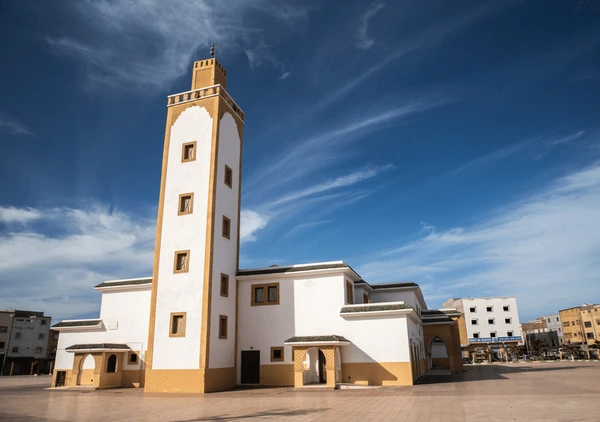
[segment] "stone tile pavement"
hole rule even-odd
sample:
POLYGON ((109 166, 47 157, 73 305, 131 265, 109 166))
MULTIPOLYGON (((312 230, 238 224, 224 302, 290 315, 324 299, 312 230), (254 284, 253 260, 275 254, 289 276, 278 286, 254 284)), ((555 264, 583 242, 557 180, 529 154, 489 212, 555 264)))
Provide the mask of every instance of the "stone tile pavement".
POLYGON ((566 422, 571 421, 600 421, 600 363, 588 362, 505 364, 466 366, 466 372, 449 376, 430 376, 417 385, 410 387, 390 387, 328 391, 300 391, 289 388, 239 390, 203 395, 174 395, 145 393, 139 389, 120 389, 93 391, 47 390, 51 380, 49 376, 0 378, 0 421, 243 421, 247 420, 332 421, 528 421, 566 422))

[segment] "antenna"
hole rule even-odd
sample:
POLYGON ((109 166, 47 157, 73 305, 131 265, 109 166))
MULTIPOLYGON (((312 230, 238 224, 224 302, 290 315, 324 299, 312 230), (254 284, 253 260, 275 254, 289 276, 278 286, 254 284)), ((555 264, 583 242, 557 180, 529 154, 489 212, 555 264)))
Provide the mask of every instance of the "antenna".
POLYGON ((210 56, 211 58, 215 58, 215 46, 213 42, 210 49, 210 56))

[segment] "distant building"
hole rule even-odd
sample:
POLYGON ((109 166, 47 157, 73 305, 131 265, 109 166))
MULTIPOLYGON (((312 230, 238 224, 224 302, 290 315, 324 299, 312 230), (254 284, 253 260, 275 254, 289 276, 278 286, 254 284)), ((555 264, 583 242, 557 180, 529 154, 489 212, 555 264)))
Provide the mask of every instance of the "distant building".
POLYGON ((502 357, 505 346, 518 344, 522 339, 516 297, 491 297, 489 298, 452 298, 442 304, 444 309, 456 309, 464 315, 464 324, 459 324, 461 343, 464 358, 472 358, 477 348, 490 347, 493 355, 497 358, 502 357))
POLYGON ((1 370, 2 375, 26 375, 48 371, 47 355, 48 340, 51 321, 51 317, 45 316, 43 312, 20 310, 0 311, 0 353, 2 353, 1 370))
POLYGON ((522 334, 525 340, 526 347, 529 352, 533 351, 533 346, 536 341, 541 341, 546 347, 546 352, 557 352, 564 340, 562 326, 559 313, 557 314, 539 317, 535 320, 525 323, 521 325, 522 334))
POLYGON ((585 304, 580 306, 564 309, 559 311, 564 335, 564 342, 567 344, 579 344, 589 346, 600 343, 600 304, 585 304))

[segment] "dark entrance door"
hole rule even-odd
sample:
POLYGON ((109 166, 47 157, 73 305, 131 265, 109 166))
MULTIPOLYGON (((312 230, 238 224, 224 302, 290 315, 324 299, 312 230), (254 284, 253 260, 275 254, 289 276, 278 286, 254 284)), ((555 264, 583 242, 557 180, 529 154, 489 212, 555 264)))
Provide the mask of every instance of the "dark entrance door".
POLYGON ((241 360, 241 383, 246 384, 260 384, 260 351, 253 351, 242 351, 241 360))
POLYGON ((318 365, 319 379, 319 383, 325 383, 326 381, 326 376, 325 372, 326 364, 326 359, 322 351, 319 348, 318 353, 318 365))

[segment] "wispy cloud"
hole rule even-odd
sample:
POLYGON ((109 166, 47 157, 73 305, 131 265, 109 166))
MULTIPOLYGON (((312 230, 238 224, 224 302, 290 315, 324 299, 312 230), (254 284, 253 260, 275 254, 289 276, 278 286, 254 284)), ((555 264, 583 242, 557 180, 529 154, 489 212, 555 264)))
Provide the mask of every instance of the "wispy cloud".
POLYGON ((430 305, 439 306, 446 298, 472 295, 476 286, 479 295, 517 295, 521 313, 527 319, 580 303, 600 301, 600 288, 597 281, 600 276, 600 240, 598 223, 600 219, 600 162, 574 172, 556 180, 547 187, 527 198, 519 198, 501 209, 492 211, 493 217, 471 227, 457 227, 438 231, 430 226, 416 239, 393 249, 377 253, 380 258, 356 268, 364 277, 375 282, 410 278, 421 283, 429 293, 430 305))
POLYGON ((240 218, 240 242, 244 243, 245 242, 254 241, 255 239, 254 235, 258 231, 262 229, 267 225, 269 217, 266 215, 262 215, 255 211, 249 210, 242 210, 240 218))
MULTIPOLYGON (((187 66, 198 50, 204 48, 207 54, 211 42, 217 44, 218 51, 227 51, 229 55, 243 50, 252 66, 273 66, 285 73, 283 66, 265 40, 264 31, 255 16, 268 16, 272 19, 278 19, 288 27, 294 27, 296 22, 303 22, 307 19, 309 7, 297 2, 282 4, 265 0, 223 2, 214 0, 193 0, 172 3, 159 0, 134 0, 126 2, 82 0, 74 3, 61 3, 45 7, 69 8, 76 13, 62 13, 66 20, 71 15, 86 22, 87 28, 83 35, 72 32, 50 34, 46 41, 57 51, 72 57, 83 64, 89 89, 139 91, 167 87, 172 81, 188 71, 187 66)), ((60 26, 70 28, 69 24, 60 26)))
POLYGON ((0 113, 0 131, 14 135, 34 136, 32 130, 23 123, 17 119, 13 117, 6 114, 0 113))
POLYGON ((105 206, 97 204, 84 208, 77 209, 64 207, 52 208, 0 208, 0 215, 6 230, 0 232, 0 308, 12 307, 41 310, 56 318, 74 317, 97 312, 99 305, 98 298, 93 289, 93 285, 108 279, 151 275, 153 254, 155 223, 153 219, 145 219, 110 210, 105 206), (29 223, 25 228, 23 222, 29 223))
POLYGON ((374 44, 374 40, 369 36, 368 32, 370 20, 376 15, 379 10, 386 6, 382 3, 375 3, 368 7, 364 14, 360 17, 360 24, 357 33, 357 40, 356 47, 364 50, 370 48, 374 44))

